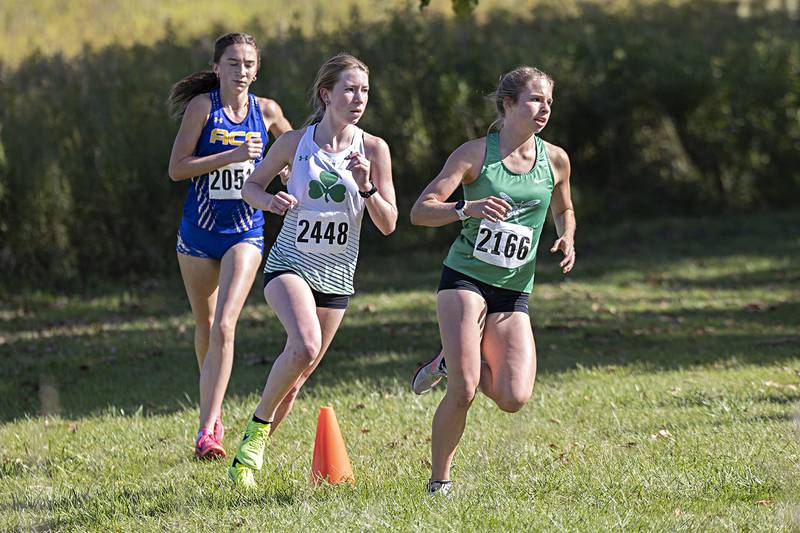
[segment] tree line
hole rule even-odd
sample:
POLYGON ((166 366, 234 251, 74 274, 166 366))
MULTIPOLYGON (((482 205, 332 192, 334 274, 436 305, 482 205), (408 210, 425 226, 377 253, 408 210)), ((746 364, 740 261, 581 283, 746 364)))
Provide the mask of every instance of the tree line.
MULTIPOLYGON (((386 139, 391 148, 401 222, 397 232, 385 242, 366 227, 364 249, 384 253, 417 248, 451 238, 454 228, 436 230, 410 227, 406 214, 424 185, 435 176, 449 153, 467 139, 484 135, 495 117, 488 96, 501 73, 521 64, 534 64, 556 79, 552 119, 541 137, 565 148, 572 160, 574 197, 580 223, 607 223, 623 218, 788 208, 796 203, 800 188, 800 28, 786 11, 756 10, 743 19, 729 3, 702 1, 677 5, 658 3, 611 11, 591 2, 568 14, 544 4, 528 15, 498 10, 483 20, 421 16, 414 5, 378 23, 361 23, 355 11, 349 28, 308 38, 296 30, 264 40, 266 20, 257 19, 247 28, 210 27, 207 39, 184 40, 172 29, 155 45, 88 50, 72 59, 34 54, 13 70, 0 65, 0 264, 6 284, 26 278, 58 285, 91 278, 150 277, 174 269, 174 241, 186 184, 173 184, 165 173, 177 124, 169 118, 165 101, 171 85, 183 76, 207 67, 213 38, 227 30, 245 30, 257 37, 264 64, 252 92, 277 99, 294 125, 299 126, 309 113, 307 91, 321 62, 338 51, 350 51, 370 65, 371 97, 361 127, 386 139)), ((280 221, 269 219, 272 233, 280 221)))

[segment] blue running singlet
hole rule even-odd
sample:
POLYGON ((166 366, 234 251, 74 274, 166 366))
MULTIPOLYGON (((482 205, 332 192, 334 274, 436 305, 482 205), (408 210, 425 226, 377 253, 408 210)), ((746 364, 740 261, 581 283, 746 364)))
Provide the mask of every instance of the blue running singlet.
MULTIPOLYGON (((231 234, 245 233, 264 225, 263 212, 250 206, 242 200, 241 191, 244 182, 253 170, 262 160, 263 155, 255 160, 233 163, 205 174, 191 178, 184 204, 182 225, 188 223, 195 227, 212 233, 231 234)), ((223 110, 219 88, 208 93, 212 104, 210 114, 199 138, 193 156, 202 157, 234 149, 250 138, 260 138, 266 148, 268 137, 258 101, 254 95, 249 94, 249 111, 243 122, 237 123, 230 120, 223 110)))

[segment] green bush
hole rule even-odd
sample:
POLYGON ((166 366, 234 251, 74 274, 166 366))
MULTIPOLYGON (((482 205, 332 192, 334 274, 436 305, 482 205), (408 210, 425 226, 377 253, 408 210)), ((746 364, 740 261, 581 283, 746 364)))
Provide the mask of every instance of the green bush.
MULTIPOLYGON (((249 28, 263 47, 264 69, 252 91, 277 99, 293 123, 299 126, 308 114, 307 91, 321 62, 341 49, 353 52, 371 66, 371 103, 361 126, 386 139, 392 150, 401 224, 390 240, 379 238, 373 227, 364 232, 368 251, 408 250, 449 238, 455 228, 436 230, 409 227, 406 214, 421 190, 437 173, 449 153, 465 140, 484 134, 495 117, 487 98, 500 74, 519 64, 534 64, 551 73, 557 82, 552 120, 542 137, 566 148, 572 159, 574 196, 580 223, 605 222, 628 217, 789 207, 800 192, 800 29, 787 13, 757 10, 741 19, 730 6, 719 2, 632 5, 626 10, 609 11, 589 2, 570 15, 543 4, 528 16, 500 10, 483 22, 422 15, 412 6, 383 22, 364 23, 355 11, 347 29, 310 38, 295 30, 270 39, 258 19, 249 28)), ((165 170, 177 125, 168 118, 165 101, 172 82, 207 65, 212 37, 224 31, 216 26, 207 39, 181 42, 171 30, 155 45, 86 50, 76 59, 35 55, 13 70, 3 68, 0 98, 0 267, 6 282, 24 278, 60 283, 96 278, 152 276, 174 268, 174 239, 186 185, 170 183, 165 170)))

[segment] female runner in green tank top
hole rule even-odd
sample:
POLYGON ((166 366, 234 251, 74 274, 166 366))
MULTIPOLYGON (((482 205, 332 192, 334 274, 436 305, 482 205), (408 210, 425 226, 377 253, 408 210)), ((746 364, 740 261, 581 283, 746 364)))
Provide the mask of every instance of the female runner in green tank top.
POLYGON ((463 228, 446 257, 437 298, 437 313, 443 349, 441 353, 418 368, 411 383, 416 394, 427 392, 445 376, 448 388, 434 416, 432 431, 432 475, 427 487, 429 492, 447 493, 451 488, 450 465, 464 429, 467 412, 478 388, 506 412, 520 411, 532 394, 536 369, 536 354, 527 301, 533 286, 535 252, 549 205, 559 237, 549 251, 564 253, 560 266, 565 274, 571 271, 575 262, 574 235, 576 227, 569 186, 570 166, 566 151, 537 137, 549 120, 552 102, 553 80, 536 68, 520 67, 502 76, 494 96, 501 126, 499 131, 465 143, 452 153, 439 175, 430 183, 411 210, 412 224, 436 227, 462 220, 463 228), (459 185, 463 186, 464 200, 453 202, 446 201, 459 185))

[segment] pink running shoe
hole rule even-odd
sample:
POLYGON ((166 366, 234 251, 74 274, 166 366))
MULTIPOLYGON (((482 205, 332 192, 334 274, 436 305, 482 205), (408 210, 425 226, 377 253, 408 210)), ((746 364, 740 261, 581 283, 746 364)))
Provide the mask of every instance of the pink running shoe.
POLYGON ((212 433, 206 430, 201 432, 198 436, 195 446, 195 456, 199 459, 220 459, 225 457, 226 453, 222 445, 217 440, 212 433))
POLYGON ((412 389, 415 394, 420 395, 428 392, 443 379, 447 377, 447 371, 443 348, 439 353, 427 362, 423 362, 418 365, 412 378, 412 389))
POLYGON ((214 425, 213 434, 214 438, 219 442, 217 443, 222 443, 225 433, 225 429, 220 416, 216 420, 214 425))

